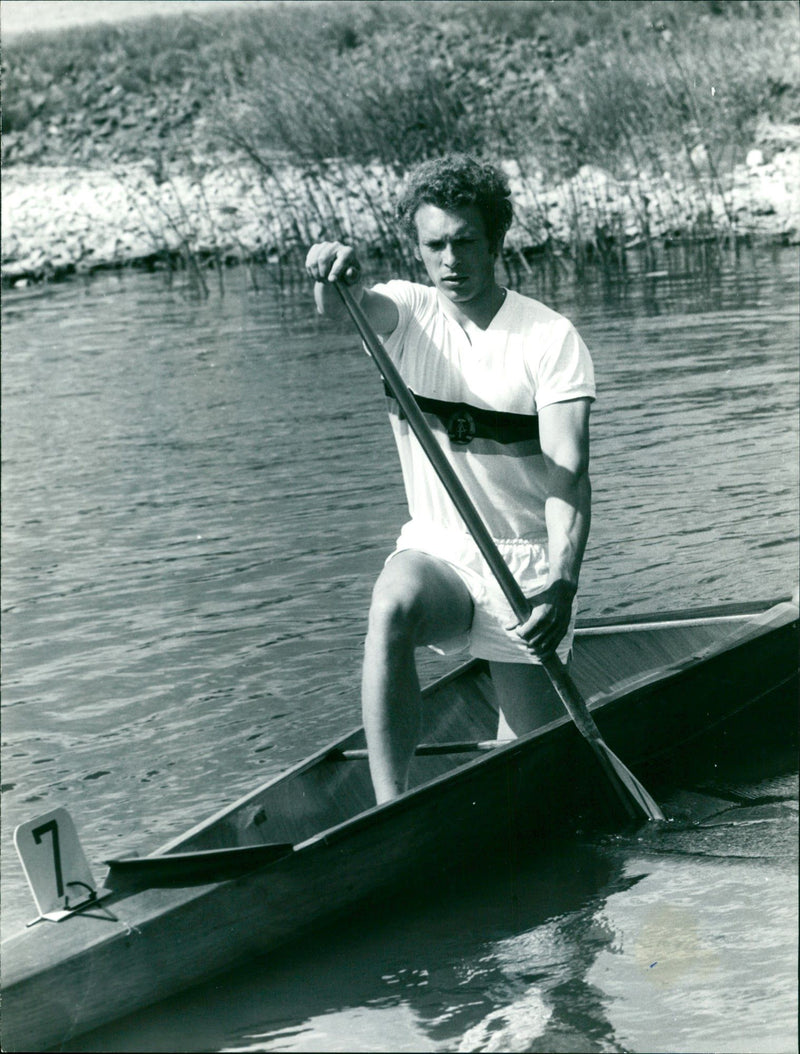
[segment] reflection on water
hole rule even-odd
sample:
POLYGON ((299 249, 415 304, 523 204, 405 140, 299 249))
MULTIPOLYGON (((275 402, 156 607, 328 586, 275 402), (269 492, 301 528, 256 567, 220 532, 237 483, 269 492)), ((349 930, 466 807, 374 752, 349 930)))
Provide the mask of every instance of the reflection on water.
MULTIPOLYGON (((30 900, 8 839, 15 824, 60 803, 73 812, 92 861, 154 847, 358 722, 357 688, 364 621, 371 585, 404 517, 403 491, 377 377, 350 333, 330 333, 312 317, 308 290, 254 292, 231 277, 225 298, 196 303, 152 276, 119 275, 4 296, 3 445, 3 904, 5 933, 31 917, 30 900)), ((588 843, 575 836, 511 871, 484 874, 471 891, 443 884, 422 909, 384 908, 375 919, 357 918, 333 935, 141 1015, 75 1050, 522 1050, 785 1049, 794 1044, 794 857, 796 792, 784 766, 764 802, 763 773, 733 774, 738 797, 698 783, 680 789, 686 822, 665 832, 588 843)), ((576 286, 560 274, 531 273, 528 290, 573 317, 594 353, 600 386, 593 421, 595 515, 581 591, 585 613, 653 610, 789 595, 797 573, 797 299, 794 252, 753 255, 701 279, 680 261, 665 274, 576 286)), ((425 658, 425 679, 443 671, 437 659, 425 658)))

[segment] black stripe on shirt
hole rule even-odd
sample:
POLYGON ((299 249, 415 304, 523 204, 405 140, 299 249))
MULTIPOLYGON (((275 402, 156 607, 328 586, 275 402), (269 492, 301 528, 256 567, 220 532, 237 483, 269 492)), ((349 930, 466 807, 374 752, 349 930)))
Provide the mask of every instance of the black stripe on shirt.
MULTIPOLYGON (((473 406, 469 404, 434 399, 411 392, 422 412, 437 417, 453 444, 466 447, 474 438, 487 439, 503 445, 534 441, 536 451, 540 451, 538 416, 490 410, 473 406)), ((391 404, 391 411, 399 416, 402 421, 405 416, 387 388, 386 392, 391 404)))

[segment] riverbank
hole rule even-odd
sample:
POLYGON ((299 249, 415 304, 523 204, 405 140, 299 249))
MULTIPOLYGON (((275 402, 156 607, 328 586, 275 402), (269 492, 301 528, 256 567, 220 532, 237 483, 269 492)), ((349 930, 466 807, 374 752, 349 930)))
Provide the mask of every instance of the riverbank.
MULTIPOLYGON (((7 286, 118 267, 273 262, 291 270, 298 267, 308 243, 321 236, 354 239, 370 256, 385 253, 386 229, 391 222, 391 202, 400 177, 379 165, 365 167, 332 162, 314 169, 284 165, 267 174, 262 169, 230 157, 212 164, 159 170, 147 163, 100 169, 15 165, 4 172, 2 206, 2 281, 7 286)), ((570 180, 549 186, 540 170, 516 161, 506 164, 518 212, 506 247, 519 258, 542 252, 575 255, 585 250, 617 254, 628 248, 689 237, 762 238, 789 244, 800 243, 800 144, 788 145, 793 131, 784 131, 780 147, 771 153, 756 147, 726 177, 715 178, 712 172, 690 183, 666 172, 655 178, 642 174, 621 181, 599 167, 586 165, 570 180)), ((694 155, 698 168, 704 164, 702 149, 694 155)))
POLYGON ((417 0, 413 2, 334 1, 254 6, 50 34, 34 32, 4 46, 2 281, 12 285, 105 268, 134 266, 190 268, 202 290, 206 267, 269 262, 278 266, 278 281, 300 274, 307 243, 319 237, 352 239, 379 262, 413 272, 412 248, 397 236, 391 200, 405 171, 426 157, 457 151, 503 160, 514 190, 517 220, 508 237, 507 264, 523 270, 536 254, 621 268, 632 246, 657 254, 663 244, 767 238, 784 242, 798 241, 798 156, 800 152, 800 36, 795 3, 718 3, 706 0, 516 0, 515 4, 417 0))

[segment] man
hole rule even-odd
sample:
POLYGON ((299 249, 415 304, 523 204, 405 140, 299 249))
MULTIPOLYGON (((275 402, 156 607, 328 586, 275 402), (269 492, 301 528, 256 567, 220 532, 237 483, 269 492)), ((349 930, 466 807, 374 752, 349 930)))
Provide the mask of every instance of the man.
MULTIPOLYGON (((379 803, 406 791, 409 765, 419 736, 421 705, 414 649, 427 645, 445 653, 467 645, 473 655, 488 659, 500 706, 499 737, 519 735, 563 712, 540 666, 540 658, 556 651, 565 660, 570 652, 578 576, 590 526, 589 409, 595 394, 592 362, 583 342, 567 320, 538 302, 499 286, 494 267, 512 217, 508 183, 500 171, 466 157, 453 156, 421 165, 411 174, 398 205, 399 220, 413 237, 432 287, 396 280, 367 289, 357 277, 351 289, 415 397, 532 606, 528 621, 514 628, 513 612, 393 399, 390 414, 401 461, 411 517, 376 582, 369 614, 362 685, 363 714, 373 783, 379 803)), ((354 249, 337 242, 312 245, 305 260, 320 314, 342 318, 342 303, 332 283, 346 274, 361 274, 354 249)))

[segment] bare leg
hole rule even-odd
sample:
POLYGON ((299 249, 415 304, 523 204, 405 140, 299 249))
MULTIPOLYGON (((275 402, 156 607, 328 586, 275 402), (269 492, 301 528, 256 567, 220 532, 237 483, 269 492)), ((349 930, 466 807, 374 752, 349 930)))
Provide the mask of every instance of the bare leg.
POLYGON ((564 715, 564 707, 541 666, 532 664, 491 662, 490 666, 500 711, 498 738, 511 740, 564 715))
POLYGON ((362 681, 362 706, 372 780, 378 802, 387 801, 407 790, 409 764, 419 737, 421 698, 415 662, 415 648, 420 645, 440 643, 467 631, 472 619, 472 601, 464 583, 448 564, 411 549, 397 554, 384 568, 375 585, 370 611, 362 681))

